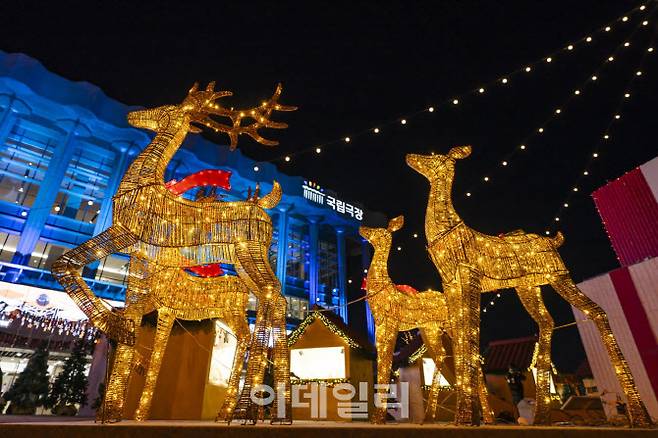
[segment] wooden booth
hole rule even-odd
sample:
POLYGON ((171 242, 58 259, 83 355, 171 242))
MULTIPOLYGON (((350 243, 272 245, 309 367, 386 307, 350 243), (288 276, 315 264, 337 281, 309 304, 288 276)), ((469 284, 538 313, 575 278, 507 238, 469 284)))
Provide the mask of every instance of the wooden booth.
POLYGON ((375 362, 375 351, 373 346, 365 336, 347 326, 337 314, 317 306, 313 310, 289 336, 291 379, 293 386, 293 403, 296 399, 308 406, 304 407, 293 407, 293 419, 298 420, 321 420, 342 421, 367 420, 374 408, 373 401, 373 390, 375 362), (337 385, 350 382, 355 388, 355 393, 351 398, 349 392, 337 385), (350 403, 356 404, 355 409, 346 409, 350 403), (309 401, 314 398, 320 401, 318 405, 309 401))
MULTIPOLYGON (((237 343, 230 329, 218 320, 204 320, 199 322, 181 321, 174 324, 166 349, 155 389, 150 415, 150 419, 203 420, 214 420, 224 399, 237 343)), ((137 353, 128 386, 128 392, 124 412, 125 418, 132 418, 143 390, 146 372, 155 333, 155 315, 148 315, 144 318, 137 340, 137 353)))

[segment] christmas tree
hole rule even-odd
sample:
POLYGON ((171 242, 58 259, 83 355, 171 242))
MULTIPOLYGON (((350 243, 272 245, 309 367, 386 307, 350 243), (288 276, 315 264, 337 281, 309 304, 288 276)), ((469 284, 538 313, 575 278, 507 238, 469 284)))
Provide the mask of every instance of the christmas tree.
POLYGON ((5 395, 5 399, 11 403, 7 413, 16 414, 35 414, 36 408, 45 404, 49 388, 48 361, 48 352, 43 343, 35 352, 25 368, 18 377, 15 382, 5 395))
POLYGON ((47 400, 46 406, 52 408, 52 412, 57 415, 75 415, 77 412, 76 403, 83 407, 87 402, 87 396, 86 392, 88 384, 85 368, 87 363, 86 357, 87 347, 84 341, 78 340, 75 344, 70 356, 66 360, 62 371, 56 378, 47 400))

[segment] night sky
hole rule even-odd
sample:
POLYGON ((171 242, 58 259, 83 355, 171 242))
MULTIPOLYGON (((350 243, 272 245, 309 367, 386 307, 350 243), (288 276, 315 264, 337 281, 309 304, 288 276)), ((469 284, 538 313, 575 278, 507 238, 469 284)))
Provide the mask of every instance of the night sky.
MULTIPOLYGON (((570 51, 558 53, 550 64, 539 62, 532 71, 509 76, 509 83, 490 85, 484 94, 464 96, 456 107, 446 101, 541 59, 641 4, 638 0, 508 1, 361 2, 331 2, 322 7, 306 3, 206 2, 126 2, 4 2, 0 7, 0 50, 21 52, 40 60, 48 69, 69 79, 91 82, 122 103, 147 107, 180 102, 192 82, 216 80, 219 88, 235 91, 228 104, 247 107, 270 95, 277 81, 284 82, 283 102, 300 106, 298 111, 277 116, 291 125, 286 131, 268 133, 282 144, 272 150, 244 138, 239 148, 255 160, 270 160, 351 135, 352 142, 324 146, 322 154, 300 153, 290 163, 276 162, 282 172, 309 178, 390 217, 405 213, 406 224, 393 241, 404 249, 392 254, 390 264, 393 280, 420 288, 440 288, 440 280, 426 254, 423 225, 428 187, 425 180, 404 164, 405 153, 445 152, 454 145, 472 144, 473 156, 458 162, 453 195, 457 211, 471 227, 493 235, 521 228, 543 234, 594 151, 657 28, 654 21, 629 38, 641 19, 636 16, 570 51), (527 139, 528 149, 512 157, 505 168, 499 163, 560 106, 565 109, 558 119, 546 126, 544 134, 527 139), (598 73, 596 83, 580 87, 621 42, 632 42, 598 73), (399 119, 434 105, 434 113, 421 113, 401 126, 399 119), (381 134, 354 135, 375 127, 381 128, 381 134), (584 91, 564 106, 577 87, 584 91)), ((656 56, 650 57, 610 133, 612 139, 599 148, 599 156, 558 225, 567 238, 561 252, 577 282, 619 266, 589 194, 596 188, 656 156, 656 56)), ((484 346, 490 340, 531 335, 537 330, 513 292, 507 290, 482 320, 484 346)), ((584 357, 575 327, 555 332, 554 361, 560 370, 573 371, 584 357)), ((545 299, 558 325, 574 320, 569 308, 553 291, 545 290, 545 299)), ((654 0, 643 14, 647 19, 657 4, 654 0)), ((209 137, 224 144, 226 138, 209 137)))

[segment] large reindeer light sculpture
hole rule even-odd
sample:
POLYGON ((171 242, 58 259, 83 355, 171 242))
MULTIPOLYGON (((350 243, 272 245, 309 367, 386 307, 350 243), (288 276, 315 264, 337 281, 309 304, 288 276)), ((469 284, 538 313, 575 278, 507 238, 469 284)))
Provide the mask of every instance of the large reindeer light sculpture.
MULTIPOLYGON (((388 274, 388 261, 392 240, 392 233, 403 227, 404 217, 398 216, 390 221, 387 228, 371 228, 363 226, 359 228, 360 235, 371 243, 374 248, 374 253, 368 272, 366 286, 368 303, 371 309, 375 323, 377 358, 377 384, 384 385, 389 383, 393 353, 399 331, 404 331, 419 328, 422 338, 436 365, 436 370, 432 383, 426 411, 425 420, 430 421, 435 418, 440 386, 439 373, 445 357, 445 351, 442 341, 444 330, 451 334, 449 311, 444 294, 434 291, 409 294, 402 291, 393 283, 388 274)), ((479 395, 482 401, 483 415, 485 422, 490 424, 494 422, 493 414, 488 404, 486 387, 484 383, 484 376, 480 372, 478 387, 479 395)), ((384 423, 386 415, 386 401, 382 400, 372 419, 373 423, 384 423)))
POLYGON ((578 289, 572 280, 557 250, 564 240, 561 233, 552 238, 518 232, 496 237, 483 234, 468 227, 452 207, 451 193, 456 160, 468 157, 472 151, 470 146, 453 147, 447 154, 418 155, 407 154, 406 163, 430 182, 430 191, 425 220, 425 230, 430 256, 442 278, 455 333, 455 359, 458 397, 456 418, 458 424, 473 424, 480 420, 475 416, 479 404, 477 386, 478 379, 480 294, 503 288, 515 288, 523 305, 537 323, 540 331, 537 357, 537 385, 535 423, 544 424, 549 421, 548 402, 549 398, 550 347, 553 322, 542 301, 540 286, 549 284, 570 304, 584 313, 597 327, 627 400, 631 426, 640 427, 651 425, 651 420, 635 386, 633 376, 612 332, 605 312, 578 289))
MULTIPOLYGON (((172 194, 164 184, 165 169, 189 132, 200 132, 199 125, 229 134, 232 149, 236 148, 238 135, 245 134, 266 145, 277 145, 275 141, 265 139, 258 133, 261 128, 286 128, 286 124, 269 120, 273 111, 293 111, 295 107, 281 105, 278 101, 282 89, 280 83, 271 99, 252 109, 230 111, 216 103, 218 99, 232 94, 226 91, 215 91, 213 82, 203 91, 195 84, 181 104, 131 112, 128 116, 129 124, 156 132, 154 139, 136 158, 126 172, 113 199, 113 225, 98 235, 61 256, 53 265, 53 274, 94 325, 118 342, 116 357, 126 359, 134 343, 135 319, 126 317, 95 296, 82 277, 82 269, 86 265, 114 253, 121 251, 155 263, 160 267, 181 268, 212 263, 233 263, 240 278, 259 300, 256 330, 251 342, 246 381, 235 412, 229 418, 244 418, 254 421, 250 393, 253 386, 262 383, 266 363, 264 359, 270 334, 274 340, 274 381, 285 389, 285 413, 283 419, 273 415, 273 420, 290 421, 290 401, 289 362, 285 326, 285 310, 280 310, 280 284, 270 266, 267 256, 272 237, 272 222, 265 209, 273 208, 281 199, 281 187, 274 181, 271 193, 261 198, 235 202, 190 201, 172 194), (210 116, 226 117, 232 121, 229 125, 218 122, 210 116)), ((116 419, 121 419, 124 385, 116 385, 115 392, 106 391, 107 412, 116 419)), ((131 270, 130 274, 143 278, 149 275, 137 266, 138 271, 131 270)), ((127 290, 127 298, 134 296, 133 291, 127 290)), ((279 412, 277 397, 274 412, 279 412)))

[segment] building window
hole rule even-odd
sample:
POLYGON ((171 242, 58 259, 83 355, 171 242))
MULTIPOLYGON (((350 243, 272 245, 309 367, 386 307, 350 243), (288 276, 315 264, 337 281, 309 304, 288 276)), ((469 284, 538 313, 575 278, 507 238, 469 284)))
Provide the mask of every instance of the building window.
POLYGON ((287 303, 287 316, 291 318, 302 320, 306 318, 308 310, 308 300, 292 296, 285 296, 287 303))
POLYGON ((319 245, 319 267, 320 275, 319 282, 325 285, 326 288, 330 290, 337 287, 337 253, 336 244, 333 242, 329 242, 324 240, 320 240, 319 245))
POLYGON ((50 243, 40 240, 35 247, 35 248, 31 255, 28 265, 32 267, 49 271, 51 269, 52 265, 56 259, 69 250, 69 248, 63 246, 50 243))
POLYGON ((301 226, 291 223, 289 226, 289 230, 287 254, 287 258, 286 275, 303 280, 308 280, 308 266, 306 262, 309 260, 309 244, 308 239, 301 226))
POLYGON ((104 199, 111 196, 107 191, 110 177, 113 170, 114 155, 112 151, 90 145, 86 145, 77 149, 68 166, 51 213, 57 215, 67 217, 82 222, 95 223, 100 212, 101 205, 104 199))
POLYGON ((31 207, 36 197, 41 183, 45 176, 56 145, 56 140, 40 133, 46 128, 41 129, 32 123, 24 120, 18 120, 13 127, 4 145, 0 145, 0 199, 20 206, 31 207))
POLYGON ((9 234, 4 232, 0 232, 0 261, 7 262, 11 262, 17 246, 20 237, 19 235, 9 234))
POLYGON ((126 280, 128 272, 129 261, 126 257, 114 256, 108 256, 101 260, 96 273, 95 279, 100 281, 124 284, 126 280))

